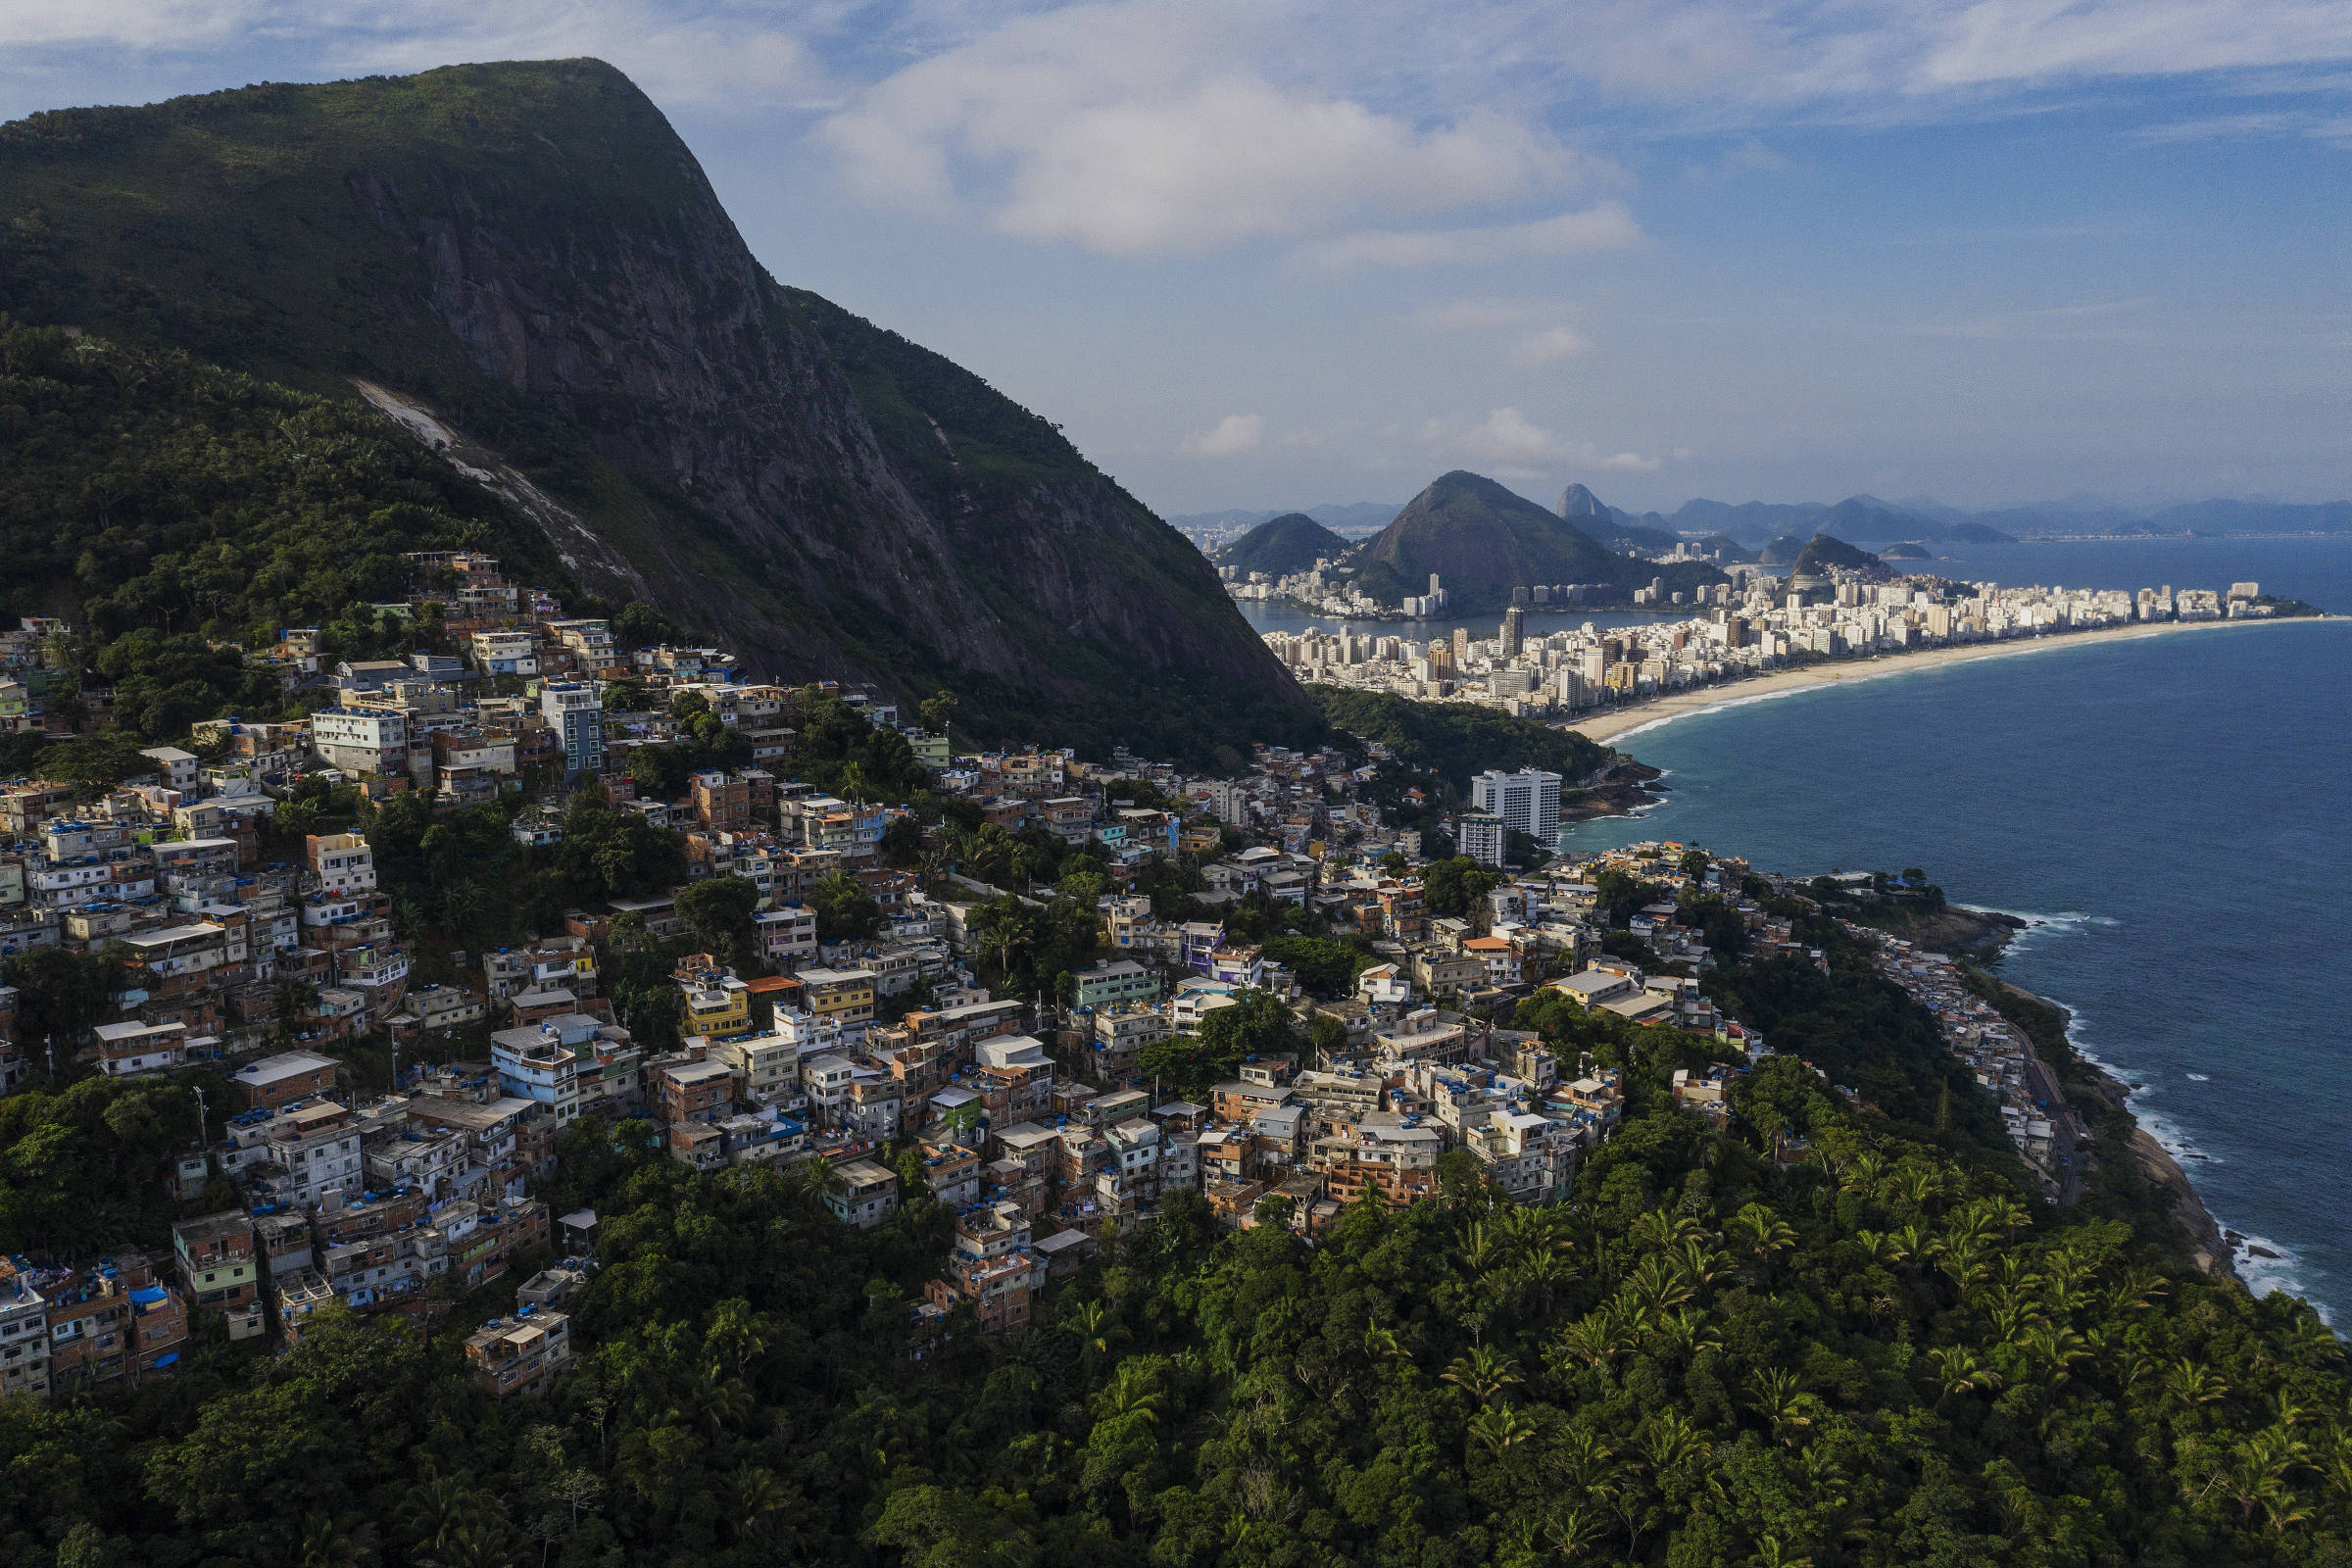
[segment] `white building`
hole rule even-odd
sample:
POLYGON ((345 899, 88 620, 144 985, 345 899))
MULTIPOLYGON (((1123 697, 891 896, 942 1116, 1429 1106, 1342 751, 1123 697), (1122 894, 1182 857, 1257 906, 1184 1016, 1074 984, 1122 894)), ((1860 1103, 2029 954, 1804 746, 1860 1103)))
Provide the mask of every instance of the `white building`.
POLYGON ((1456 820, 1454 836, 1457 854, 1485 865, 1499 868, 1503 863, 1509 828, 1502 816, 1482 812, 1461 814, 1456 820))
POLYGON ((1533 768, 1511 773, 1490 770, 1472 778, 1472 801, 1478 811, 1500 818, 1508 830, 1527 833, 1546 844, 1557 835, 1560 819, 1561 776, 1533 768))
POLYGON ((315 751, 330 765, 346 772, 392 776, 407 773, 409 765, 409 739, 406 716, 392 710, 336 708, 321 710, 312 716, 312 740, 315 751))

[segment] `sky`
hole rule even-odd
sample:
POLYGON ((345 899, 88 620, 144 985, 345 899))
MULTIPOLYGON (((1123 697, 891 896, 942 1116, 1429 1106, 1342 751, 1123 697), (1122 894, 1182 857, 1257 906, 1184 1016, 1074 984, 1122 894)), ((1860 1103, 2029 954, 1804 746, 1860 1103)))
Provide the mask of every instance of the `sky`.
POLYGON ((949 355, 1056 423, 1095 461, 1162 513, 1405 499, 1446 468, 1473 467, 1546 502, 1572 481, 1638 512, 1690 499, 1834 500, 1858 492, 1984 507, 2090 493, 2134 505, 2225 494, 2312 501, 2352 496, 2352 0, 1655 0, 1024 3, 696 0, 0 0, 0 114, 499 59, 596 55, 626 71, 670 117, 769 270, 949 355))

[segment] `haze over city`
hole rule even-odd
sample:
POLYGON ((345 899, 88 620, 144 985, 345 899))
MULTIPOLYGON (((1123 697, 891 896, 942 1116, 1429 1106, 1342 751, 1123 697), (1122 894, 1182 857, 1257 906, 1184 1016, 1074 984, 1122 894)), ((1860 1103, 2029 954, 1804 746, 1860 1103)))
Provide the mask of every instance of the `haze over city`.
POLYGON ((0 114, 477 60, 596 54, 629 73, 672 119, 768 268, 980 370, 1163 513, 1404 498, 1444 467, 1472 466, 1541 497, 1575 479, 1637 511, 1698 496, 1791 501, 1868 492, 1984 506, 2092 491, 2127 503, 2250 493, 2313 501, 2352 492, 2345 447, 2347 151, 2340 70, 2352 51, 2352 5, 1856 5, 1390 6, 561 5, 334 7, 128 0, 108 6, 0 8, 0 114))

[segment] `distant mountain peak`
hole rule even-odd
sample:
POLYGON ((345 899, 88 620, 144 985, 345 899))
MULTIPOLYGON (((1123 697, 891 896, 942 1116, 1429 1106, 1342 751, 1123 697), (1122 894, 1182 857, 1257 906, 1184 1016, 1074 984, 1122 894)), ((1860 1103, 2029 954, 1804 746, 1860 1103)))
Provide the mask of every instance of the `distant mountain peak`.
POLYGON ((1572 483, 1565 490, 1558 511, 1563 518, 1573 521, 1588 517, 1607 520, 1613 516, 1612 510, 1602 503, 1588 487, 1581 483, 1572 483))

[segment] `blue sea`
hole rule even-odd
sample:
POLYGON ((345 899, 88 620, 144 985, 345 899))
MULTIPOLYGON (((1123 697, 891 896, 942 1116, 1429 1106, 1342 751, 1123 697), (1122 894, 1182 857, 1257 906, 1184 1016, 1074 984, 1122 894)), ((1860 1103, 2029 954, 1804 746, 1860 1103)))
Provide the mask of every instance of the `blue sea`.
MULTIPOLYGON (((1955 902, 2018 913, 2033 922, 2004 961, 2007 977, 2073 1008, 2078 1046, 2136 1087, 2132 1108, 2179 1157, 2218 1221, 2272 1256, 2239 1250, 2239 1271, 2253 1288, 2303 1294, 2339 1324, 2352 1306, 2352 969, 2346 933, 2352 859, 2352 621, 2217 628, 2114 644, 2058 645, 2026 657, 1946 665, 1706 710, 1620 739, 1619 747, 1668 771, 1669 799, 1644 816, 1581 825, 1571 842, 1592 849, 1660 837, 1691 841, 1783 872, 1924 866, 1955 902)), ((2243 578, 2336 612, 2352 612, 2352 539, 2198 539, 1982 547, 1942 568, 1951 575, 2084 587, 2225 586, 2243 578)))

